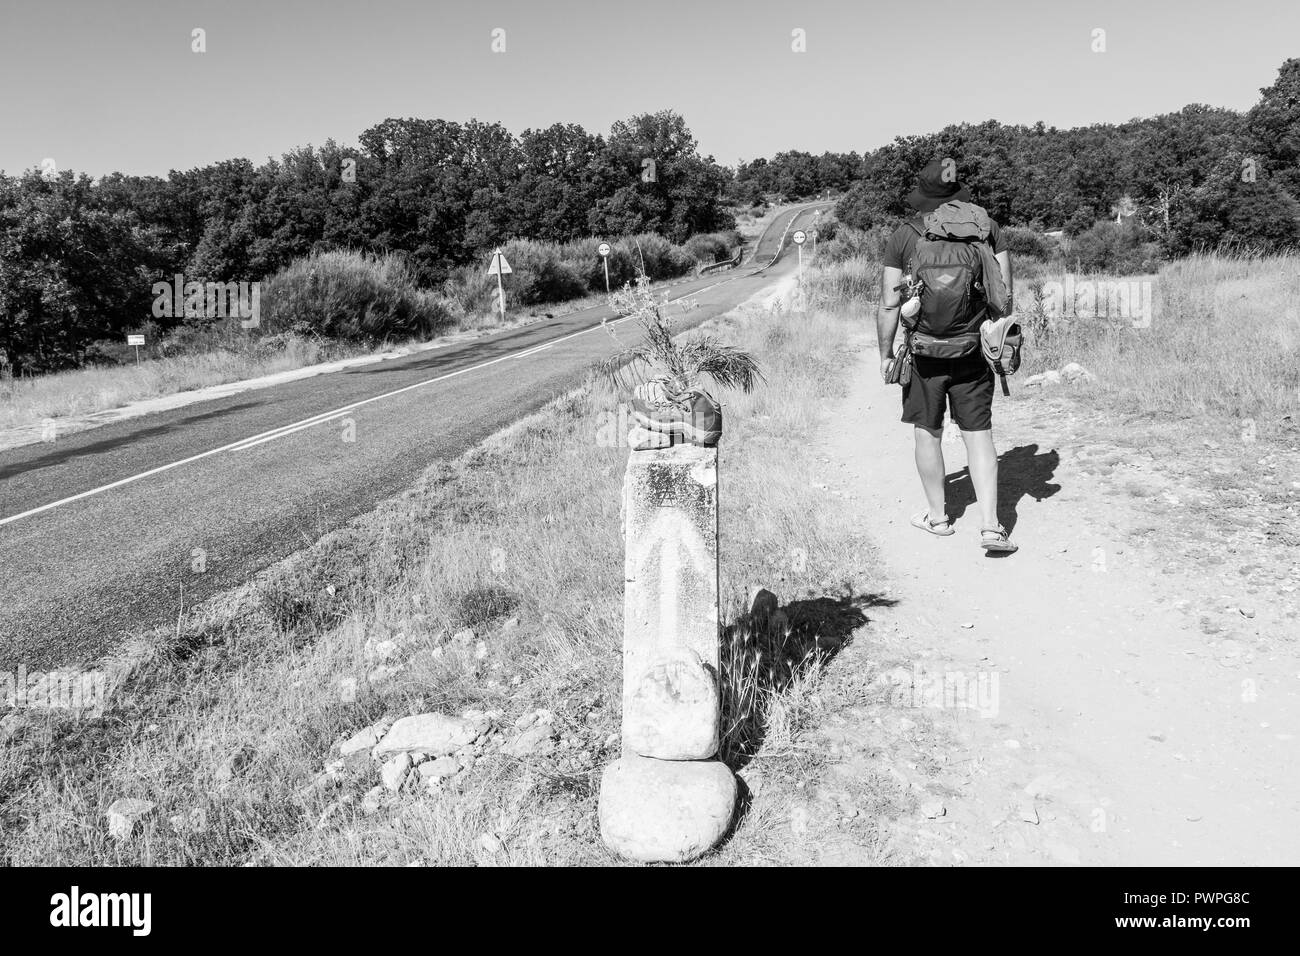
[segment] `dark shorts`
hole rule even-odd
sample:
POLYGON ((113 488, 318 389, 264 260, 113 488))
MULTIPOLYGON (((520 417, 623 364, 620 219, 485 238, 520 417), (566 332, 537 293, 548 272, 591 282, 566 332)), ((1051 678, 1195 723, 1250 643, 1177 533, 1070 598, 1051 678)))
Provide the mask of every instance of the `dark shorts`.
POLYGON ((910 383, 903 390, 903 422, 935 430, 942 430, 946 406, 950 409, 952 419, 962 431, 977 431, 991 429, 991 411, 994 389, 994 374, 981 354, 968 357, 951 360, 915 357, 910 383))

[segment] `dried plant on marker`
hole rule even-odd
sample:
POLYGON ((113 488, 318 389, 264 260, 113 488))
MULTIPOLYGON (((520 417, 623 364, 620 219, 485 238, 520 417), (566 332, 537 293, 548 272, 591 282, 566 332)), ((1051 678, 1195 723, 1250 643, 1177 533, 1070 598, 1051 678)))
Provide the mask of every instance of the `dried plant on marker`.
POLYGON ((666 379, 670 390, 681 392, 698 384, 705 375, 721 388, 738 388, 747 394, 764 379, 758 364, 750 353, 722 343, 713 335, 702 335, 686 341, 674 341, 671 318, 664 315, 664 303, 650 290, 648 277, 642 272, 634 285, 627 286, 612 296, 615 307, 622 315, 634 317, 643 332, 642 342, 630 347, 622 346, 613 327, 606 320, 602 324, 615 342, 620 344, 620 351, 597 365, 598 373, 609 381, 617 391, 626 392, 636 385, 657 377, 666 379))

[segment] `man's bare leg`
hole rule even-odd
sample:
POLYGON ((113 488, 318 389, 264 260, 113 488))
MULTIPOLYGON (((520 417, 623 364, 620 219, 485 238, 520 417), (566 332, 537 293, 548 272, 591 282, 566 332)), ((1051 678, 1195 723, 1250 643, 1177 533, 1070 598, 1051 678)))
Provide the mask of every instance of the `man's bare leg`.
POLYGON ((942 431, 929 429, 919 426, 914 426, 915 444, 915 462, 925 493, 929 507, 929 519, 934 523, 946 518, 946 506, 944 485, 946 474, 942 450, 942 431))
POLYGON ((981 528, 992 529, 1000 527, 997 515, 998 499, 998 460, 991 429, 976 431, 961 431, 962 437, 966 447, 970 477, 980 509, 982 522, 981 528))

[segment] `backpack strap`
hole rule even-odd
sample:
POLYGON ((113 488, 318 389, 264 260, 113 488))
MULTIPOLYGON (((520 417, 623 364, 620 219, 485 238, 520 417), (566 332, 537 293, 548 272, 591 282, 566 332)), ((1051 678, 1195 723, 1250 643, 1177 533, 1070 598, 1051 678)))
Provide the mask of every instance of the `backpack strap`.
MULTIPOLYGON (((905 225, 911 228, 917 235, 917 242, 925 240, 925 233, 923 227, 916 223, 919 216, 910 218, 905 221, 905 225)), ((914 242, 912 252, 906 264, 907 268, 907 273, 914 275, 914 266, 916 254, 916 245, 914 242)))

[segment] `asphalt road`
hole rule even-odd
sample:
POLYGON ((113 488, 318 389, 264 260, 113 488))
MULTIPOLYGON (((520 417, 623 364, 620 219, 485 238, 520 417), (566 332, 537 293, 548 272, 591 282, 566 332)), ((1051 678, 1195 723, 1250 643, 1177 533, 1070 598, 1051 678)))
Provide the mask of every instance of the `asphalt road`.
MULTIPOLYGON (((599 322, 615 313, 601 306, 451 346, 105 425, 57 440, 0 452, 0 672, 92 662, 130 634, 176 619, 178 612, 234 586, 406 488, 435 460, 455 458, 501 427, 535 410, 581 381, 589 366, 615 349, 599 322), (190 569, 197 548, 206 554, 203 574, 190 569), (355 440, 343 441, 349 421, 355 440)), ((686 328, 729 310, 795 266, 792 247, 764 274, 753 270, 769 261, 792 217, 804 228, 812 221, 812 205, 785 211, 762 236, 751 266, 677 283, 670 294, 695 299, 686 328)))

